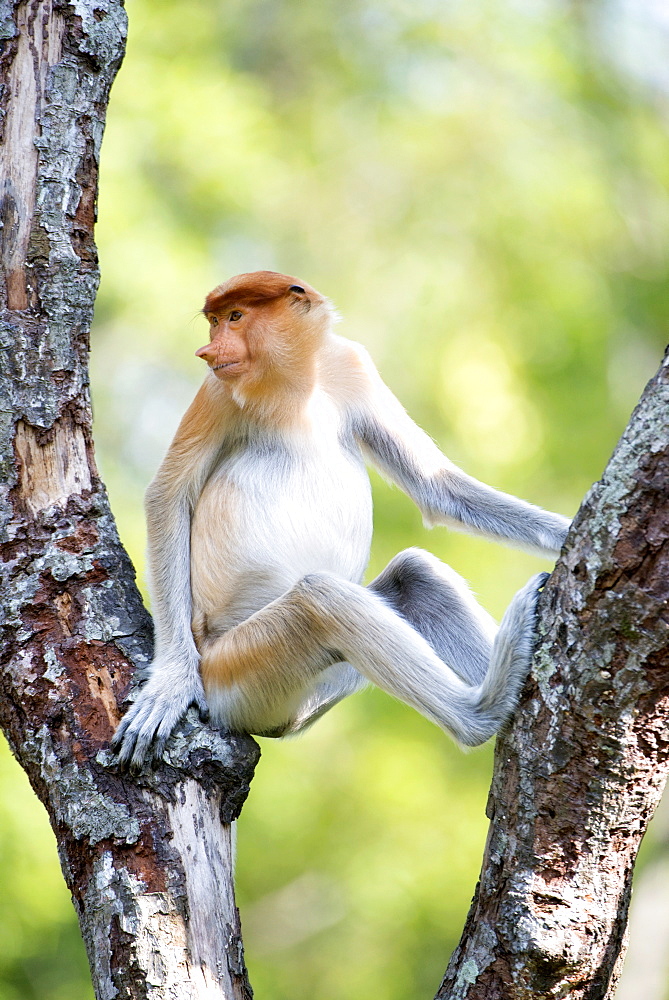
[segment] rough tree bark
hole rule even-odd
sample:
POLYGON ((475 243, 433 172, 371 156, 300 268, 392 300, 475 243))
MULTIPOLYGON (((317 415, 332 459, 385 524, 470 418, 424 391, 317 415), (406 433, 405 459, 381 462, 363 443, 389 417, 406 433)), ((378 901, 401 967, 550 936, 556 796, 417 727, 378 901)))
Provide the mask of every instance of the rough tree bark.
POLYGON ((521 707, 508 734, 499 739, 488 811, 491 823, 481 877, 462 937, 437 996, 451 1000, 528 1000, 535 997, 612 998, 624 958, 632 874, 638 847, 665 785, 669 761, 669 352, 654 379, 649 383, 602 478, 585 499, 573 524, 567 547, 545 589, 539 611, 542 636, 521 707))
POLYGON ((99 278, 93 237, 99 154, 109 90, 125 49, 126 18, 119 0, 4 0, 0 1, 2 166, 2 310, 0 334, 0 445, 2 484, 0 491, 0 591, 3 609, 0 721, 13 750, 46 808, 57 837, 62 868, 77 907, 98 998, 236 998, 250 996, 233 893, 231 825, 245 798, 258 751, 251 739, 224 738, 188 719, 159 771, 137 783, 110 768, 103 751, 116 725, 134 665, 144 666, 151 656, 151 624, 135 586, 133 570, 121 545, 94 462, 87 371, 88 333, 99 278))
MULTIPOLYGON (((99 150, 109 89, 124 53, 125 17, 120 0, 0 0, 2 169, 2 324, 0 332, 0 451, 3 475, 0 496, 0 595, 3 605, 0 723, 47 810, 57 837, 63 870, 78 909, 98 998, 241 998, 249 995, 232 888, 230 822, 241 808, 258 754, 253 740, 221 737, 189 717, 171 742, 160 770, 135 782, 116 773, 105 751, 134 667, 148 663, 152 634, 94 464, 86 365, 89 327, 98 277, 93 231, 99 150)), ((523 703, 510 732, 499 741, 490 803, 491 829, 480 883, 463 936, 438 995, 442 998, 611 997, 623 953, 630 881, 636 850, 666 776, 668 739, 666 726, 669 571, 667 492, 669 481, 669 370, 666 362, 646 393, 601 483, 588 496, 541 605, 542 638, 523 703)))

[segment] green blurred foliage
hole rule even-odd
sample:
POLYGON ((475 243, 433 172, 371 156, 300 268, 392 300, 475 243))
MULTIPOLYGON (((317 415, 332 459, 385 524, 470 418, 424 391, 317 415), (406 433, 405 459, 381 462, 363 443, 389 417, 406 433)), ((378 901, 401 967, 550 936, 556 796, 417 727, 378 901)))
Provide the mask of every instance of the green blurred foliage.
MULTIPOLYGON (((345 318, 341 331, 369 346, 387 380, 414 416, 471 474, 551 508, 571 514, 602 468, 667 339, 666 287, 669 249, 667 90, 661 71, 662 33, 643 4, 507 0, 327 0, 311 5, 289 0, 128 0, 130 36, 127 58, 113 91, 102 158, 98 236, 103 276, 93 334, 92 371, 99 461, 125 541, 143 579, 142 493, 204 371, 193 353, 207 335, 198 311, 208 289, 233 273, 265 267, 296 274, 331 296, 345 318)), ((371 690, 349 700, 298 741, 263 741, 263 757, 239 826, 238 888, 252 981, 262 1000, 377 996, 394 1000, 431 996, 461 930, 476 879, 486 832, 485 808, 491 749, 464 754, 417 714, 371 690)), ((76 1000, 92 996, 70 903, 60 880, 52 835, 20 772, 6 754, 2 759, 0 1000, 76 1000)), ((410 503, 375 477, 376 533, 370 573, 410 543, 428 547, 470 579, 485 605, 499 615, 516 587, 543 565, 537 559, 440 529, 427 533, 410 503)))

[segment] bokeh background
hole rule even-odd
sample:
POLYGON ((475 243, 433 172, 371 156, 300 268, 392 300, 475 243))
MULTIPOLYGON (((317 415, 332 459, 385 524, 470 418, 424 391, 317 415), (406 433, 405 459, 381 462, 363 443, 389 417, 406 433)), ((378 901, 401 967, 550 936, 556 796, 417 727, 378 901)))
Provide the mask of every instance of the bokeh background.
MULTIPOLYGON (((103 274, 92 339, 92 372, 98 456, 121 531, 144 587, 142 494, 204 372, 193 351, 208 338, 199 310, 207 290, 234 273, 268 267, 300 276, 331 297, 344 317, 340 332, 367 345, 395 393, 452 458, 479 479, 569 515, 602 469, 666 343, 669 206, 669 12, 661 0, 324 0, 128 0, 130 35, 127 57, 112 94, 103 149, 97 236, 103 274)), ((262 741, 263 757, 239 826, 238 890, 252 982, 260 1000, 413 999, 432 997, 460 932, 476 880, 486 832, 485 806, 492 750, 461 753, 430 723, 381 693, 368 690, 339 707, 302 738, 290 742, 262 741)), ((0 759, 0 1000, 91 1000, 85 957, 46 816, 5 748, 0 759)), ((547 563, 493 544, 421 525, 419 514, 400 492, 375 479, 376 531, 370 575, 407 544, 423 545, 464 573, 486 606, 499 617, 515 589, 547 563)), ((661 826, 646 848, 645 865, 661 859, 665 835, 661 826)), ((655 994, 644 992, 646 1000, 665 998, 666 976, 655 994)))

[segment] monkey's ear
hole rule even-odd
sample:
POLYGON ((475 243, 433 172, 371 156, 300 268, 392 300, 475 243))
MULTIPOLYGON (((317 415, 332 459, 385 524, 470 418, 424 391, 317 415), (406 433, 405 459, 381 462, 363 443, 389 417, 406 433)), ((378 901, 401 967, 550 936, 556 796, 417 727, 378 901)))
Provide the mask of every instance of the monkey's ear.
POLYGON ((295 297, 291 303, 295 306, 300 306, 304 312, 308 312, 311 307, 311 303, 309 299, 306 295, 305 289, 301 286, 297 285, 291 285, 288 290, 290 294, 292 292, 295 297))

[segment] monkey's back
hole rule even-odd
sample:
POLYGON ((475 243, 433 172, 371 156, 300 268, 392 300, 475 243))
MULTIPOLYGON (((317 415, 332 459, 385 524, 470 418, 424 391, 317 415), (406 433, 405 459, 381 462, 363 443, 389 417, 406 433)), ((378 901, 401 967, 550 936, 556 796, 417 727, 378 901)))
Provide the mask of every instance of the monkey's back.
POLYGON ((251 427, 222 458, 203 489, 193 515, 191 535, 191 582, 196 638, 221 634, 287 591, 295 583, 309 572, 328 571, 359 583, 368 561, 372 530, 372 509, 369 479, 360 453, 351 436, 349 441, 335 406, 325 392, 317 389, 300 424, 280 432, 251 427))

